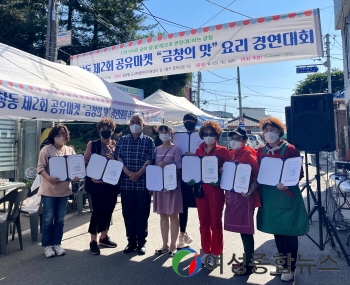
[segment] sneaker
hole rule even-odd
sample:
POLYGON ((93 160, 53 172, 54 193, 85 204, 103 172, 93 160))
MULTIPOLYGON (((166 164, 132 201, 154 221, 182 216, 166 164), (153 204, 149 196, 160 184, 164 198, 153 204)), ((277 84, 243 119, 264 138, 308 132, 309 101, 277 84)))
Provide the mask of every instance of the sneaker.
POLYGON ((60 256, 65 255, 65 251, 60 245, 56 245, 54 246, 54 250, 56 254, 56 255, 60 256))
POLYGON ((102 237, 100 237, 98 245, 101 246, 112 248, 118 247, 116 246, 118 245, 114 242, 110 240, 109 236, 107 236, 103 239, 100 238, 102 237))
POLYGON ((205 264, 206 260, 206 259, 209 254, 203 254, 201 258, 202 264, 205 264))
POLYGON ((281 276, 281 281, 288 282, 293 280, 294 278, 294 272, 292 271, 289 273, 283 273, 281 276))
POLYGON ((98 246, 96 241, 91 241, 90 244, 90 252, 95 255, 99 255, 100 254, 100 250, 98 246))
POLYGON ((52 246, 47 246, 49 247, 45 247, 45 252, 44 250, 45 255, 47 258, 52 257, 54 257, 56 254, 52 246))
POLYGON ((193 238, 186 233, 184 235, 185 243, 188 244, 192 243, 193 239, 193 238))
MULTIPOLYGON (((206 259, 208 259, 207 264, 211 270, 212 267, 213 269, 213 266, 217 266, 220 265, 220 260, 219 256, 214 255, 210 255, 209 258, 206 259)), ((204 265, 205 263, 205 257, 204 259, 204 265)))
POLYGON ((180 234, 179 237, 179 243, 178 241, 177 247, 178 249, 188 247, 188 243, 189 244, 194 240, 186 233, 182 234, 180 234))
POLYGON ((276 268, 270 271, 270 275, 280 275, 284 273, 288 273, 288 269, 286 268, 284 269, 282 265, 277 265, 276 268))

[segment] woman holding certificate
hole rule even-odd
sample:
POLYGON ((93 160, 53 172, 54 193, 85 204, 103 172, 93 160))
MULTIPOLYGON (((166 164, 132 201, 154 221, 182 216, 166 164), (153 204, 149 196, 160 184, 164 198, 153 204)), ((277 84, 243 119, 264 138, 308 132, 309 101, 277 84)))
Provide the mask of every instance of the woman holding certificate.
MULTIPOLYGON (((293 281, 298 249, 298 236, 305 235, 308 231, 308 218, 301 193, 298 185, 287 187, 281 183, 270 183, 278 186, 272 186, 261 184, 260 189, 262 203, 262 207, 258 209, 257 220, 257 229, 263 232, 274 234, 276 246, 279 254, 283 255, 284 262, 283 266, 279 267, 269 273, 273 275, 281 274, 281 281, 293 281)), ((284 125, 279 119, 271 117, 260 120, 260 125, 265 139, 267 143, 265 147, 260 147, 257 154, 260 167, 258 178, 259 183, 260 172, 265 171, 262 166, 262 160, 267 157, 284 159, 300 157, 299 151, 291 144, 281 139, 284 133, 284 125)), ((278 171, 277 176, 281 178, 281 169, 268 169, 264 177, 270 177, 274 171, 278 171)), ((304 176, 301 169, 299 180, 304 176)))
MULTIPOLYGON (((216 261, 212 260, 212 255, 219 257, 223 250, 223 236, 222 217, 225 200, 225 196, 224 192, 220 187, 218 181, 214 181, 211 183, 204 183, 201 185, 203 192, 203 196, 200 198, 196 198, 196 202, 200 224, 201 243, 203 252, 202 263, 207 263, 211 266, 215 264, 216 261), (210 260, 206 260, 209 254, 210 260)), ((222 132, 220 125, 217 122, 209 121, 204 122, 199 131, 200 138, 204 140, 204 141, 198 148, 195 153, 196 156, 212 157, 216 156, 218 159, 218 164, 216 167, 216 171, 222 167, 224 162, 230 160, 230 154, 226 147, 218 145, 218 142, 222 132)), ((202 175, 202 181, 204 178, 202 175)))
POLYGON ((249 263, 253 263, 254 245, 254 208, 259 205, 259 195, 255 191, 257 187, 256 183, 259 167, 256 154, 256 150, 246 145, 248 138, 247 133, 244 129, 238 128, 229 133, 230 141, 229 141, 232 152, 232 161, 236 163, 251 165, 249 189, 247 193, 238 193, 230 191, 225 191, 225 195, 226 205, 224 217, 224 229, 228 231, 240 233, 243 244, 245 255, 244 263, 233 266, 233 272, 238 275, 247 275, 253 273, 254 266, 249 266, 249 263))
POLYGON ((45 257, 52 257, 56 255, 60 256, 66 254, 61 244, 63 234, 64 220, 68 198, 68 196, 72 194, 70 181, 61 181, 57 178, 50 176, 49 163, 49 158, 52 157, 66 156, 75 154, 75 151, 70 147, 64 144, 70 140, 70 134, 67 127, 62 124, 58 124, 52 128, 48 136, 48 141, 50 144, 43 147, 39 154, 37 169, 38 174, 42 175, 43 178, 40 186, 38 192, 41 196, 43 207, 42 243, 42 245, 45 249, 45 257))
MULTIPOLYGON (((86 177, 85 187, 87 192, 91 195, 92 205, 93 210, 88 231, 91 235, 90 250, 92 254, 96 255, 100 254, 99 246, 114 248, 118 245, 109 239, 108 232, 113 212, 117 201, 117 197, 119 193, 119 185, 116 186, 99 181, 92 178, 86 177), (101 234, 97 244, 97 236, 99 232, 101 234)), ((116 126, 112 119, 102 118, 96 126, 101 138, 95 141, 89 141, 84 156, 85 162, 88 163, 92 154, 96 153, 96 154, 107 157, 109 159, 114 159, 112 154, 116 146, 116 142, 110 138, 116 126)))
MULTIPOLYGON (((169 256, 173 257, 177 250, 176 243, 179 230, 179 213, 182 213, 183 209, 181 186, 180 176, 178 174, 177 185, 177 189, 170 191, 166 189, 163 191, 154 191, 153 211, 160 215, 160 224, 163 243, 162 247, 154 252, 157 255, 161 255, 169 252, 169 256), (170 246, 168 245, 169 225, 170 220, 170 246)), ((167 165, 172 164, 176 164, 176 169, 181 169, 182 163, 182 150, 171 142, 172 130, 170 126, 162 125, 158 127, 159 134, 159 138, 164 143, 156 148, 156 159, 155 164, 163 168, 167 165)))

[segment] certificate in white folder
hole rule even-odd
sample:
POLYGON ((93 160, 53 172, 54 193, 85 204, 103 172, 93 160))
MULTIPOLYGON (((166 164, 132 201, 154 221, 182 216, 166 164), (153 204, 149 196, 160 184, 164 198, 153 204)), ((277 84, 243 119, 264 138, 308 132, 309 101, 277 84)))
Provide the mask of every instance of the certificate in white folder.
POLYGON ((50 176, 57 178, 61 181, 68 181, 73 179, 76 177, 81 178, 85 178, 86 174, 84 158, 83 154, 78 154, 74 155, 64 156, 53 157, 49 157, 49 168, 50 176))
POLYGON ((220 186, 222 189, 234 192, 241 193, 247 193, 249 189, 250 179, 252 167, 248 164, 243 164, 241 163, 237 164, 233 162, 225 162, 223 165, 223 172, 221 177, 220 186))
POLYGON ((300 177, 300 173, 302 165, 302 157, 296 157, 284 159, 279 158, 263 157, 260 166, 257 180, 259 184, 263 184, 272 186, 276 186, 277 184, 282 183, 286 186, 294 186, 298 184, 300 177))
POLYGON ((218 178, 218 158, 215 156, 206 156, 202 157, 196 156, 183 156, 182 161, 182 180, 186 183, 193 180, 197 183, 217 183, 219 179, 218 178))
POLYGON ((199 136, 199 132, 193 132, 189 133, 185 132, 178 132, 174 134, 173 139, 173 143, 177 146, 181 148, 182 154, 186 154, 184 153, 189 152, 195 153, 196 150, 203 141, 199 136))
POLYGON ((105 157, 97 154, 92 154, 89 161, 88 165, 86 169, 86 173, 88 177, 113 185, 117 185, 124 165, 122 162, 114 160, 109 160, 105 157))
POLYGON ((167 165, 163 168, 159 166, 153 165, 147 165, 146 170, 146 186, 147 190, 152 191, 163 191, 164 189, 169 190, 173 190, 177 189, 177 175, 176 164, 170 164, 168 165, 167 165))

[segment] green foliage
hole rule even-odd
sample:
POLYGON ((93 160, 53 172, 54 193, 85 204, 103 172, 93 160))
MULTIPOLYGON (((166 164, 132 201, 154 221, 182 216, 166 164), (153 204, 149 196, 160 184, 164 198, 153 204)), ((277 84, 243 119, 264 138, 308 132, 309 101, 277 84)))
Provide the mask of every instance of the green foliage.
POLYGON ((2 0, 0 6, 0 42, 9 45, 27 52, 41 57, 45 56, 47 12, 47 1, 41 0, 34 1, 22 0, 2 0))
MULTIPOLYGON (((80 1, 82 5, 73 0, 61 1, 58 7, 59 15, 59 31, 72 30, 72 45, 60 48, 58 52, 58 59, 69 62, 69 55, 78 54, 106 47, 147 37, 153 36, 156 25, 144 25, 145 15, 136 11, 142 11, 144 8, 142 4, 143 0, 88 0, 80 1)), ((2 0, 0 6, 0 42, 41 57, 45 58, 46 46, 48 0, 2 0)), ((160 89, 175 95, 183 96, 183 88, 190 83, 191 77, 190 73, 128 81, 119 83, 145 90, 145 98, 160 89)))
POLYGON ((142 0, 87 0, 82 2, 82 6, 78 5, 75 1, 68 1, 61 5, 60 31, 72 30, 72 45, 67 47, 62 47, 58 55, 58 58, 65 61, 69 61, 69 54, 74 55, 114 45, 131 41, 145 37, 153 36, 153 29, 156 25, 144 25, 145 16, 134 11, 143 10, 142 0))
POLYGON ((88 123, 84 124, 67 124, 67 126, 70 132, 71 138, 70 142, 67 145, 73 146, 75 150, 76 153, 84 153, 86 149, 86 146, 89 141, 99 139, 99 135, 96 127, 96 123, 88 123))
MULTIPOLYGON (((100 138, 99 134, 96 127, 97 123, 79 123, 81 124, 75 123, 70 123, 66 124, 70 132, 71 138, 71 140, 66 144, 69 146, 73 146, 75 150, 76 153, 84 153, 86 149, 86 146, 89 141, 96 140, 100 138)), ((130 133, 129 126, 127 125, 120 125, 116 128, 117 132, 122 131, 123 135, 130 133)))
MULTIPOLYGON (((318 73, 308 74, 306 79, 299 81, 299 82, 294 90, 295 95, 303 94, 322 93, 328 93, 328 81, 326 72, 321 73, 317 72, 318 73)), ((338 69, 333 69, 331 73, 332 93, 334 93, 340 90, 344 89, 344 81, 343 72, 338 69)))

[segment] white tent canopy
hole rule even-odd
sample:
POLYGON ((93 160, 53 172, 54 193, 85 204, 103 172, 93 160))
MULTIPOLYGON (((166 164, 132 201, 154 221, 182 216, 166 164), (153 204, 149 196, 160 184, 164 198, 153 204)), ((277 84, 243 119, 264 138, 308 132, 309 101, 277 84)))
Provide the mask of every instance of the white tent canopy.
POLYGON ((165 122, 173 124, 178 124, 182 123, 184 115, 188 113, 193 113, 198 117, 200 125, 203 121, 210 120, 217 121, 222 127, 226 127, 227 123, 227 119, 220 118, 207 113, 195 106, 184 97, 180 97, 172 95, 159 89, 154 93, 142 101, 155 106, 163 107, 165 111, 164 118, 165 122))
POLYGON ((134 112, 139 112, 143 114, 146 123, 155 124, 162 122, 163 118, 163 108, 150 105, 133 98, 113 85, 78 67, 54 63, 0 43, 0 116, 7 118, 17 119, 30 118, 44 120, 52 120, 98 121, 103 117, 112 118, 116 123, 125 124, 134 112))

